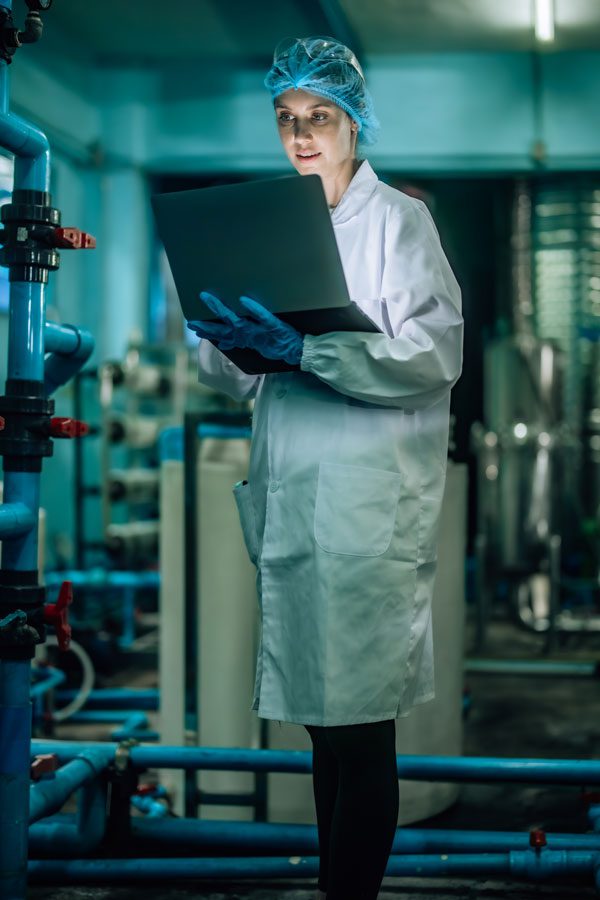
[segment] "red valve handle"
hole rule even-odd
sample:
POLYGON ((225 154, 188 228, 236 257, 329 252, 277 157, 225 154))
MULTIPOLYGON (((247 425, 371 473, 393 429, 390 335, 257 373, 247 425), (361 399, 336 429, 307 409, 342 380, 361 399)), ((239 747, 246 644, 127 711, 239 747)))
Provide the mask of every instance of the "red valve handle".
POLYGON ((143 796, 151 794, 155 792, 157 788, 157 784, 153 783, 143 783, 139 784, 136 790, 136 795, 143 796))
POLYGON ((5 420, 4 418, 0 416, 0 431, 5 429, 5 420))
POLYGON ((547 845, 547 840, 545 832, 543 829, 533 829, 530 831, 529 840, 530 846, 536 849, 540 849, 547 845))
POLYGON ((59 757, 55 754, 43 754, 36 756, 31 764, 30 771, 30 776, 32 780, 37 781, 43 777, 44 775, 51 774, 57 771, 59 767, 59 757))
POLYGON ((65 651, 69 649, 72 629, 68 621, 68 608, 71 604, 73 600, 73 584, 69 581, 64 581, 61 586, 58 599, 56 603, 46 604, 44 607, 44 619, 45 623, 54 626, 58 642, 59 649, 65 651))
POLYGON ((50 436, 60 439, 77 438, 85 436, 89 433, 90 429, 87 423, 68 417, 54 417, 51 419, 50 436))
POLYGON ((55 246, 65 249, 92 249, 96 247, 96 240, 92 235, 74 227, 58 227, 54 229, 55 237, 55 246))

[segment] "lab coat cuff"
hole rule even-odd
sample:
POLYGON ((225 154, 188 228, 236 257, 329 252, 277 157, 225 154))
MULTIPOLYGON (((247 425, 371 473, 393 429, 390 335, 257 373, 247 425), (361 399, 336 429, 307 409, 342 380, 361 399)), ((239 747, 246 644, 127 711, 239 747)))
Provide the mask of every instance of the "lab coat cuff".
POLYGON ((317 351, 314 346, 315 336, 305 334, 303 344, 303 350, 300 365, 301 370, 304 371, 310 372, 313 361, 317 351))

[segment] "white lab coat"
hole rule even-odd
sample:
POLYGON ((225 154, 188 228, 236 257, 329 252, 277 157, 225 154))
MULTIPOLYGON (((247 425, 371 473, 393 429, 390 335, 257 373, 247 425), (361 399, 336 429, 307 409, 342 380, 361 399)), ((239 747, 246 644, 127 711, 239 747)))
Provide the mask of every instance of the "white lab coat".
POLYGON ((199 345, 199 380, 241 400, 256 396, 248 484, 234 487, 248 553, 256 567, 262 627, 252 708, 263 718, 323 726, 365 723, 395 718, 434 696, 431 604, 436 564, 436 538, 446 472, 450 393, 461 372, 463 328, 459 287, 442 249, 436 228, 425 204, 380 182, 367 161, 363 162, 331 217, 351 298, 382 328, 383 334, 337 332, 305 338, 300 372, 253 376, 243 373, 205 339, 199 345))

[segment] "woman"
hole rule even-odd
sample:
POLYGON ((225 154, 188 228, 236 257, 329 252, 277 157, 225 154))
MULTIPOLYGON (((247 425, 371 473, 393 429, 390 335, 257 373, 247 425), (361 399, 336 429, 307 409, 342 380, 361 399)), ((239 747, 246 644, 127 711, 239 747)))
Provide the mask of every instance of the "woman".
POLYGON ((357 145, 372 143, 378 127, 361 68, 351 51, 331 38, 305 38, 280 44, 265 82, 273 100, 281 142, 292 165, 302 175, 316 172, 321 176, 351 298, 379 325, 382 333, 333 333, 304 337, 251 300, 241 298, 249 316, 238 317, 210 294, 201 295, 223 323, 189 323, 202 338, 199 353, 199 379, 241 401, 256 396, 249 478, 234 489, 249 554, 257 569, 262 626, 253 705, 260 717, 304 724, 313 742, 313 778, 320 851, 319 888, 331 900, 372 900, 377 897, 392 845, 398 818, 398 784, 395 749, 395 719, 434 696, 430 610, 436 562, 436 537, 446 469, 450 392, 461 371, 463 322, 460 310, 460 291, 443 251, 426 205, 380 182, 367 161, 356 158, 357 145), (243 373, 218 350, 245 346, 298 365, 297 371, 255 377, 243 373))

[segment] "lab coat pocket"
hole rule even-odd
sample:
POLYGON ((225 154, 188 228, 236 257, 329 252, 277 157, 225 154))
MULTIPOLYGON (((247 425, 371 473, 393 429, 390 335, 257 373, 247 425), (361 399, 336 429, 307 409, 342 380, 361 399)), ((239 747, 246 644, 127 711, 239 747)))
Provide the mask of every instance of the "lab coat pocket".
POLYGON ((400 473, 363 467, 321 463, 319 469, 314 525, 315 539, 320 548, 329 553, 353 556, 379 556, 385 553, 390 545, 395 524, 403 477, 400 473))
POLYGON ((251 562, 257 566, 258 550, 258 539, 252 497, 249 482, 243 481, 236 484, 233 489, 234 496, 237 506, 244 540, 251 562))

